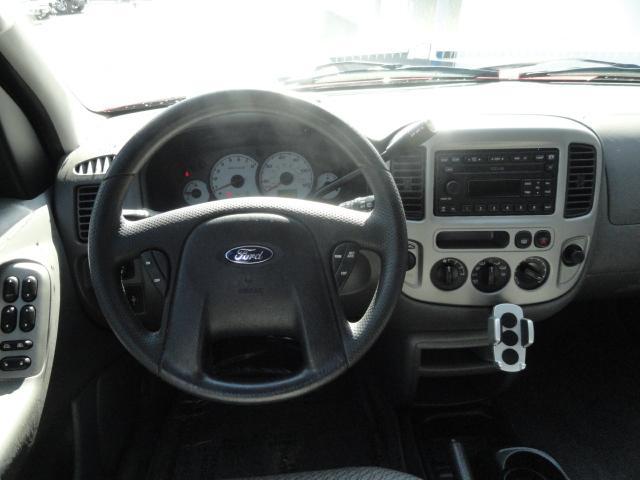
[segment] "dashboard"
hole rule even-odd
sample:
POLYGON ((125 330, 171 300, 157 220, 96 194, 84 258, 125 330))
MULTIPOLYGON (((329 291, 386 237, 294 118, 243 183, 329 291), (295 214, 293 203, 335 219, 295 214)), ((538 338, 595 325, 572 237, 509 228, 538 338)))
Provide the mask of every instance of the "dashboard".
MULTIPOLYGON (((640 170, 636 158, 640 119, 634 115, 611 116, 601 112, 611 107, 611 98, 625 99, 630 91, 622 87, 590 88, 594 119, 578 113, 553 114, 559 109, 576 109, 567 91, 577 92, 587 87, 497 84, 459 89, 398 89, 328 93, 313 99, 360 130, 382 151, 394 132, 415 120, 428 120, 434 135, 413 151, 390 159, 390 168, 402 197, 410 242, 407 247, 409 265, 396 315, 400 322, 419 330, 425 327, 475 329, 485 321, 487 307, 504 302, 522 304, 534 319, 547 318, 578 296, 626 295, 640 291, 640 259, 635 248, 640 231, 640 192, 635 188, 640 170), (574 215, 575 188, 588 188, 587 208, 574 215), (462 93, 482 105, 467 105, 474 115, 454 99, 462 93), (575 169, 586 154, 590 170, 577 178, 575 169), (367 106, 377 104, 387 115, 372 116, 367 106), (545 97, 533 95, 544 88, 545 97), (528 102, 533 97, 541 99, 537 104, 528 102)), ((124 204, 132 211, 166 211, 197 202, 250 194, 292 196, 313 200, 319 185, 352 172, 353 166, 320 135, 303 126, 260 119, 251 122, 244 119, 224 125, 196 125, 164 145, 139 175, 124 204)), ((57 220, 88 310, 93 304, 86 260, 86 236, 92 203, 108 162, 137 129, 156 115, 153 111, 108 119, 109 135, 100 134, 101 142, 87 142, 68 156, 59 171, 56 192, 57 220)), ((368 259, 370 264, 352 273, 342 291, 346 306, 364 301, 375 286, 375 261, 368 259)), ((370 195, 361 176, 319 200, 338 204, 370 195)), ((368 209, 366 202, 352 207, 368 209)))
MULTIPOLYGON (((202 202, 249 196, 275 196, 305 199, 312 198, 317 190, 350 172, 353 168, 342 160, 341 152, 335 150, 320 136, 312 131, 298 126, 269 122, 244 126, 241 133, 232 125, 214 130, 203 126, 186 132, 166 145, 154 158, 143 175, 143 192, 149 208, 160 211, 164 211, 202 202)), ((367 192, 365 183, 360 179, 322 195, 318 200, 335 203, 367 192)))

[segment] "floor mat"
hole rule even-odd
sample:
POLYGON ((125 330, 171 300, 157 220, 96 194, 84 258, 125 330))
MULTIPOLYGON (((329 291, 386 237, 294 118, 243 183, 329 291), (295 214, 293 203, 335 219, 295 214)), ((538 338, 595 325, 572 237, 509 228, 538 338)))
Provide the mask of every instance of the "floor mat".
POLYGON ((623 480, 640 478, 640 358, 638 323, 639 303, 587 304, 573 306, 558 316, 547 321, 536 330, 536 342, 527 357, 528 368, 507 394, 500 398, 500 403, 521 443, 547 451, 557 459, 572 479, 610 479, 623 480))
POLYGON ((378 403, 365 388, 350 375, 317 392, 293 401, 262 406, 231 406, 189 398, 179 400, 167 420, 156 448, 148 479, 181 480, 222 479, 351 466, 374 465, 398 469, 403 467, 397 431, 393 426, 392 410, 382 411, 378 403))

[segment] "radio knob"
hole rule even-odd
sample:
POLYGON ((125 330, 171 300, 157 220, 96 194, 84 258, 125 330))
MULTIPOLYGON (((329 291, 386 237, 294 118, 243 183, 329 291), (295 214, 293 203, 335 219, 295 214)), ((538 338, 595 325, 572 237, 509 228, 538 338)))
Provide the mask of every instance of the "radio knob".
POLYGON ((481 260, 474 268, 471 275, 472 284, 479 290, 486 293, 490 293, 498 291, 505 287, 509 280, 511 272, 508 264, 502 259, 495 257, 492 257, 481 260))
POLYGON ((431 281, 438 289, 448 291, 454 290, 461 287, 467 279, 467 269, 463 262, 455 258, 446 258, 437 262, 432 268, 430 274, 431 281))
POLYGON ((516 269, 514 276, 516 284, 521 288, 525 290, 533 290, 540 287, 547 281, 549 274, 549 265, 547 261, 540 257, 530 257, 521 262, 516 269))
POLYGON ((452 181, 447 182, 445 186, 446 193, 449 195, 457 195, 460 191, 460 183, 454 180, 450 180, 452 181))

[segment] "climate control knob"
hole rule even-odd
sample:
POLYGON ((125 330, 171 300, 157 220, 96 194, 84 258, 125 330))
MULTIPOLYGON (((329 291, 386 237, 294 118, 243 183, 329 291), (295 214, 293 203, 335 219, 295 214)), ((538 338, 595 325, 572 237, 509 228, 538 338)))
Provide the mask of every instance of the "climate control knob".
POLYGON ((467 269, 463 262, 455 258, 444 258, 433 265, 430 274, 431 281, 438 289, 448 291, 454 290, 460 288, 465 282, 467 278, 467 269))
POLYGON ((516 269, 514 276, 516 284, 521 288, 525 290, 533 290, 543 285, 547 280, 549 276, 549 272, 550 268, 548 262, 544 259, 540 257, 530 257, 521 262, 516 269))
POLYGON ((503 259, 496 257, 489 257, 478 262, 472 271, 471 276, 472 284, 479 290, 486 293, 490 293, 495 292, 505 287, 509 280, 511 274, 509 265, 503 259))

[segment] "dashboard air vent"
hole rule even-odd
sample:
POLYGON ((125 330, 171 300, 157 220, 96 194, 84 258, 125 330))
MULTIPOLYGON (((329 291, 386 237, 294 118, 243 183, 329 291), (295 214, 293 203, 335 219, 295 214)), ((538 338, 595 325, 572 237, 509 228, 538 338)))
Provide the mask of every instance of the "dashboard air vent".
POLYGON ((100 185, 98 184, 89 184, 78 186, 76 190, 76 215, 77 231, 79 240, 87 243, 89 231, 89 225, 92 211, 94 204, 100 185))
POLYGON ((113 155, 109 155, 105 156, 99 157, 87 160, 77 164, 74 168, 74 173, 77 175, 101 175, 106 173, 115 156, 113 155))
POLYGON ((564 213, 564 218, 572 218, 582 216, 588 214, 592 208, 595 190, 596 170, 596 150, 592 145, 574 143, 569 145, 566 197, 564 213))
POLYGON ((398 155, 391 160, 391 171, 400 194, 407 220, 424 220, 425 206, 425 153, 423 147, 413 151, 398 155))

